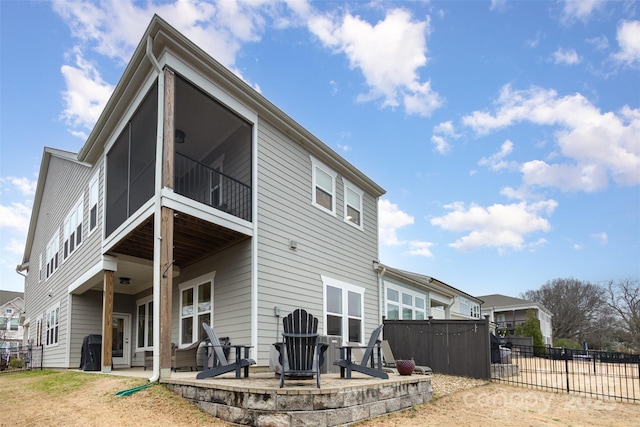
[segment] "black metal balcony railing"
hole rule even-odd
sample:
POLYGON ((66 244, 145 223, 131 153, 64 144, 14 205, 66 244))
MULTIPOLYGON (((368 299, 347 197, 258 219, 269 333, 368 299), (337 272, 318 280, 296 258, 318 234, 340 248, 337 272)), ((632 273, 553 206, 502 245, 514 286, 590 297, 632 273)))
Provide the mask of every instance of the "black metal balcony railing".
POLYGON ((174 187, 175 192, 191 199, 208 205, 242 219, 251 221, 251 187, 225 174, 180 153, 175 152, 174 187))

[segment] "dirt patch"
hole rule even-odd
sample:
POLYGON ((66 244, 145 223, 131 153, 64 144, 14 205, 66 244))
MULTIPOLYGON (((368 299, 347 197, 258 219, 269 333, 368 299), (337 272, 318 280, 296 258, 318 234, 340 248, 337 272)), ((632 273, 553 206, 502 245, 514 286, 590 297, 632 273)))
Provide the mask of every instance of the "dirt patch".
MULTIPOLYGON (((116 397, 115 392, 145 384, 146 380, 140 379, 63 371, 31 372, 0 376, 0 387, 3 391, 1 426, 9 425, 36 426, 49 425, 72 426, 153 426, 162 425, 181 426, 230 425, 204 413, 158 384, 126 397, 116 397)), ((368 427, 391 426, 431 426, 450 425, 461 426, 484 425, 557 426, 640 426, 638 416, 640 405, 599 400, 591 398, 535 390, 481 381, 433 375, 434 401, 401 412, 357 424, 368 427)))

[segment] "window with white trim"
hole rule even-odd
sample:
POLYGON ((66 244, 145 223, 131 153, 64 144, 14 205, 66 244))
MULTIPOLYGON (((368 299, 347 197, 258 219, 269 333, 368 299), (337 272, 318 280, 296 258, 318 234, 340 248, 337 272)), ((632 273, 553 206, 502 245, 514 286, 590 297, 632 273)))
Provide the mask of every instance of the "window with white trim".
POLYGON ((45 318, 46 318, 45 333, 46 338, 45 343, 46 346, 58 345, 59 335, 59 303, 52 307, 47 310, 45 318))
POLYGON ((90 182, 89 187, 89 235, 97 227, 98 221, 98 209, 99 187, 99 172, 93 176, 90 182))
POLYGON ((311 156, 312 166, 312 204, 317 207, 335 216, 336 214, 335 200, 336 188, 336 182, 337 174, 332 170, 311 156))
POLYGON ((42 339, 43 335, 43 320, 42 316, 38 316, 36 320, 36 324, 35 333, 36 333, 34 343, 35 341, 35 345, 40 346, 44 343, 42 339))
POLYGON ((322 280, 324 285, 324 300, 325 322, 326 335, 331 335, 342 336, 343 342, 352 342, 363 343, 364 314, 364 288, 346 283, 338 280, 322 276, 322 280))
POLYGON ((79 247, 82 242, 83 207, 83 202, 81 198, 64 221, 63 234, 63 260, 65 260, 79 247))
POLYGON ((151 296, 137 301, 137 312, 136 335, 136 350, 152 350, 153 346, 153 297, 151 296))
POLYGON ((386 318, 390 320, 423 320, 427 318, 427 314, 426 303, 427 299, 425 294, 413 291, 406 288, 387 284, 386 287, 386 296, 385 300, 386 306, 386 318))
POLYGON ((472 302, 471 303, 471 317, 477 318, 479 319, 481 315, 480 309, 480 305, 476 303, 472 302))
POLYGON ((55 234, 49 242, 46 247, 46 280, 58 269, 59 261, 59 230, 55 234))
POLYGON ((43 257, 41 252, 39 255, 39 261, 38 278, 38 282, 40 282, 42 281, 43 273, 43 257))
POLYGON ((198 341, 205 337, 204 331, 202 327, 202 323, 212 324, 213 300, 213 278, 209 277, 192 280, 184 283, 180 285, 180 316, 179 345, 186 346, 198 341))
POLYGON ((343 179, 344 183, 344 192, 345 196, 344 211, 344 217, 345 221, 360 229, 363 229, 363 192, 355 186, 346 180, 343 179))
POLYGON ((466 298, 459 296, 457 297, 459 304, 459 311, 458 311, 460 314, 470 316, 471 314, 471 305, 470 301, 466 298))

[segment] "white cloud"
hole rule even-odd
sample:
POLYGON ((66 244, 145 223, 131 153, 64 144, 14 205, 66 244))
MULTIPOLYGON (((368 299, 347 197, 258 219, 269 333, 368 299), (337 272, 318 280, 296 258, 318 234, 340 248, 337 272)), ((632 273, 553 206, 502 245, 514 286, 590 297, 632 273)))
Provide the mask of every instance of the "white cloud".
POLYGON ((452 232, 470 232, 449 245, 461 251, 469 251, 483 247, 496 248, 500 251, 508 249, 521 250, 531 246, 539 246, 540 240, 527 244, 526 237, 530 234, 549 231, 551 227, 549 221, 544 217, 551 215, 558 205, 553 199, 532 203, 521 202, 516 204, 495 204, 486 208, 475 204, 467 206, 460 202, 445 206, 450 212, 440 217, 431 218, 431 224, 452 232))
POLYGON ((11 239, 10 239, 8 243, 3 247, 4 251, 12 254, 22 256, 24 253, 25 246, 25 242, 13 238, 11 239))
POLYGON ((606 245, 608 242, 608 237, 607 233, 603 232, 599 232, 601 233, 597 233, 590 235, 601 243, 599 244, 606 245))
POLYGON ((444 155, 445 154, 450 151, 451 147, 451 146, 442 136, 436 135, 432 135, 431 140, 432 142, 435 146, 435 150, 439 153, 444 155))
POLYGON ((411 255, 422 256, 430 258, 434 256, 430 250, 434 243, 428 242, 416 241, 412 241, 408 243, 410 247, 406 254, 411 255))
POLYGON ((136 7, 132 2, 126 0, 120 1, 102 1, 95 3, 77 0, 53 0, 53 9, 69 25, 73 37, 84 45, 92 45, 94 50, 102 55, 113 59, 117 59, 122 63, 126 63, 130 57, 153 13, 151 10, 136 7))
POLYGON ((193 0, 180 0, 155 4, 150 2, 138 3, 128 0, 111 1, 107 0, 92 3, 76 0, 54 0, 54 10, 69 24, 73 37, 85 45, 91 45, 93 50, 109 58, 117 59, 124 64, 128 61, 154 13, 166 20, 202 48, 226 66, 233 68, 237 54, 242 42, 258 41, 264 26, 264 17, 258 12, 266 3, 257 1, 251 2, 224 0, 209 2, 193 0))
POLYGON ((508 0, 491 0, 490 5, 490 10, 504 11, 506 9, 507 1, 508 0))
POLYGON ((552 53, 552 58, 555 64, 561 64, 574 65, 580 63, 582 60, 574 49, 570 49, 566 50, 560 48, 552 53))
POLYGON ((537 47, 540 43, 541 40, 544 40, 546 34, 540 31, 537 31, 535 37, 532 39, 525 40, 528 47, 533 48, 537 47))
POLYGON ((344 144, 337 143, 337 148, 342 152, 347 153, 345 152, 349 152, 353 149, 347 144, 342 145, 344 144))
POLYGON ((586 39, 586 42, 593 46, 595 49, 600 51, 603 50, 607 49, 609 46, 609 42, 606 36, 599 36, 601 37, 597 37, 586 39))
POLYGON ((439 125, 434 126, 433 132, 435 133, 439 133, 443 134, 457 138, 460 136, 455 131, 452 121, 446 121, 438 124, 439 125))
MULTIPOLYGON (((224 0, 209 2, 193 0, 180 0, 155 4, 149 2, 139 3, 128 0, 105 0, 93 3, 76 0, 55 0, 53 4, 54 11, 60 15, 70 28, 77 45, 73 48, 70 62, 61 68, 67 87, 63 94, 65 106, 62 116, 72 128, 71 134, 86 139, 86 131, 77 128, 91 129, 96 121, 111 93, 113 86, 103 80, 95 63, 87 59, 91 50, 124 65, 130 58, 153 14, 157 13, 217 60, 241 77, 241 73, 235 67, 236 58, 243 43, 258 41, 264 29, 265 20, 261 11, 272 7, 266 2, 255 1, 251 2, 224 0)), ((293 7, 301 12, 305 9, 302 2, 294 2, 293 7)))
POLYGON ((570 23, 575 20, 579 20, 585 22, 589 19, 592 13, 604 4, 604 0, 565 0, 562 15, 562 20, 566 23, 570 23))
POLYGON ((571 164, 547 164, 546 162, 538 160, 533 160, 523 164, 521 171, 523 175, 523 180, 525 184, 530 186, 555 187, 563 191, 577 191, 594 192, 607 187, 607 179, 606 170, 601 166, 594 164, 583 164, 579 166, 571 164))
POLYGON ((23 203, 12 202, 9 206, 0 205, 0 229, 11 229, 19 233, 26 235, 28 229, 31 212, 31 208, 23 203))
POLYGON ((435 146, 436 151, 443 155, 450 151, 452 145, 443 136, 451 137, 455 139, 461 137, 455 131, 452 121, 447 121, 437 124, 439 125, 434 126, 433 133, 431 140, 435 146), (436 134, 442 134, 440 135, 435 135, 436 134))
POLYGON ((387 12, 385 19, 373 25, 347 12, 343 16, 333 15, 316 15, 309 19, 308 28, 327 47, 347 56, 352 69, 358 69, 362 72, 370 91, 360 95, 357 100, 364 102, 381 99, 382 106, 394 108, 402 105, 407 113, 428 116, 436 109, 440 107, 443 101, 439 95, 431 89, 430 81, 421 82, 418 70, 427 64, 427 53, 426 36, 431 32, 429 16, 423 21, 415 21, 408 11, 401 9, 394 9, 387 12))
POLYGON ((620 51, 613 54, 613 58, 620 63, 633 67, 640 66, 640 21, 624 21, 618 26, 617 33, 617 39, 620 47, 620 51))
POLYGON ((400 210, 397 205, 390 202, 389 200, 381 199, 378 204, 379 216, 379 226, 380 242, 383 244, 393 246, 403 244, 404 242, 399 241, 397 235, 397 229, 414 223, 414 218, 406 213, 400 210))
POLYGON ((63 65, 61 69, 67 88, 63 94, 65 106, 62 116, 69 125, 86 129, 91 129, 101 113, 113 90, 113 86, 104 81, 93 63, 84 59, 81 51, 76 48, 73 53, 74 59, 74 65, 63 65))
POLYGON ((494 171, 498 171, 503 169, 516 167, 518 165, 514 162, 508 162, 503 159, 510 154, 513 150, 513 142, 507 139, 501 146, 500 152, 496 153, 491 156, 487 158, 481 158, 478 164, 482 166, 486 166, 494 171))
POLYGON ((24 196, 31 196, 35 194, 37 184, 37 180, 32 181, 27 178, 23 177, 8 177, 4 178, 0 178, 0 183, 10 186, 9 191, 15 188, 24 196))
POLYGON ((502 89, 496 104, 496 114, 478 111, 462 118, 463 124, 470 127, 478 134, 485 134, 523 122, 556 127, 555 137, 559 150, 556 157, 556 163, 551 165, 541 160, 533 160, 524 164, 521 169, 525 184, 556 187, 568 191, 593 191, 606 187, 609 178, 621 185, 640 185, 640 137, 640 110, 625 106, 617 112, 602 112, 580 93, 561 97, 553 90, 534 87, 527 90, 513 90, 507 85, 502 89))

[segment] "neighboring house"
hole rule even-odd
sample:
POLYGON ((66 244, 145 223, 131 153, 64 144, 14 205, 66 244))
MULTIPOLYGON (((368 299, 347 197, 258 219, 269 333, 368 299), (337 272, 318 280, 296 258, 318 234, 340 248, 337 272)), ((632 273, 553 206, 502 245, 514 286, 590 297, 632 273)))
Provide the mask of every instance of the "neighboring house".
POLYGON ((523 323, 527 320, 528 311, 532 309, 540 323, 540 327, 545 345, 552 345, 552 313, 540 303, 498 294, 492 294, 478 297, 484 301, 482 312, 483 315, 488 315, 491 322, 495 323, 497 331, 510 336, 514 335, 516 326, 523 323))
POLYGON ((13 354, 14 355, 18 353, 19 347, 23 345, 23 328, 20 321, 24 311, 23 292, 0 291, 0 354, 3 355, 13 354))
POLYGON ((375 267, 379 274, 383 290, 384 300, 384 316, 390 320, 420 320, 432 317, 436 319, 479 319, 482 300, 470 295, 434 278, 393 268, 378 263, 375 267))
POLYGON ((343 341, 365 342, 382 318, 378 278, 371 261, 378 259, 378 201, 384 190, 158 16, 154 16, 90 135, 78 154, 45 147, 43 156, 23 260, 16 270, 27 272, 25 296, 29 339, 44 346, 44 367, 78 368, 84 336, 102 334, 102 371, 109 372, 112 367, 143 366, 145 351, 154 351, 154 376, 170 376, 171 343, 184 347, 204 339, 201 322, 211 323, 220 336, 229 336, 233 344, 250 344, 258 365, 267 366, 272 343, 279 339, 281 317, 301 306, 320 319, 320 333, 343 336, 343 341))

